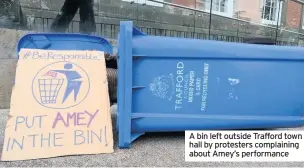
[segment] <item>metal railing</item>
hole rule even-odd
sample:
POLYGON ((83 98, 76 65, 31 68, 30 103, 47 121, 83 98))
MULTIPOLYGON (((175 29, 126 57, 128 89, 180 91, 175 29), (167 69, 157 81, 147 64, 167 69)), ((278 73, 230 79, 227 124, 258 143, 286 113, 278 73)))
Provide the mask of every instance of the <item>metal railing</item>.
MULTIPOLYGON (((140 28, 144 32, 150 35, 165 36, 188 38, 205 39, 217 40, 233 42, 243 42, 243 39, 247 37, 267 37, 276 39, 276 43, 279 45, 291 45, 295 46, 299 45, 303 45, 304 34, 289 30, 285 30, 279 26, 273 26, 245 20, 223 16, 208 12, 189 7, 184 6, 164 1, 154 0, 146 0, 181 10, 187 10, 191 14, 177 14, 168 12, 163 9, 155 7, 151 7, 151 10, 146 6, 134 3, 124 2, 117 0, 108 1, 104 0, 98 0, 99 3, 103 3, 102 5, 98 5, 98 10, 95 10, 96 26, 96 34, 109 39, 117 39, 117 35, 119 31, 119 20, 133 20, 136 26, 140 28), (125 13, 118 13, 123 9, 125 13), (129 13, 131 15, 125 15, 129 13)), ((26 20, 26 24, 22 26, 15 24, 9 28, 22 29, 20 28, 36 31, 48 32, 51 23, 59 10, 42 8, 41 5, 37 7, 29 5, 23 6, 19 3, 22 14, 17 14, 26 20)), ((68 32, 79 33, 79 18, 74 18, 69 27, 68 32)))

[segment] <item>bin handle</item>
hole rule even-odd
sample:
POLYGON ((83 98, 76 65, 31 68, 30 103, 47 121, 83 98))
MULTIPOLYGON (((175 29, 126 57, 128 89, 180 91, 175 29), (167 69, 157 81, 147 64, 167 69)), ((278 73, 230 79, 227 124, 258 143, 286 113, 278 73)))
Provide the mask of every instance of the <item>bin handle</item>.
POLYGON ((118 55, 118 88, 117 92, 118 94, 117 98, 118 100, 117 113, 119 136, 119 146, 128 148, 131 144, 130 145, 131 139, 131 129, 132 97, 132 77, 133 79, 132 72, 132 37, 135 35, 142 35, 142 33, 133 28, 133 24, 132 21, 121 21, 120 24, 119 42, 118 55))

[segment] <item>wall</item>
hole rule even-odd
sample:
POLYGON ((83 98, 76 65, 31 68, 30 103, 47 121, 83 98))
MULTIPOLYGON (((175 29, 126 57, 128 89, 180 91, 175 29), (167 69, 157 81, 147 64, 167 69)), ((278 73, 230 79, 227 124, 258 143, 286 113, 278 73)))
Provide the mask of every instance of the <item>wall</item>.
POLYGON ((15 73, 17 61, 16 48, 17 43, 20 37, 21 37, 27 33, 29 32, 25 31, 19 31, 10 29, 6 29, 0 28, 0 81, 0 109, 4 108, 8 108, 10 105, 10 98, 13 84, 14 84, 15 73))
POLYGON ((301 25, 302 11, 302 5, 296 2, 292 1, 288 0, 290 1, 287 1, 286 19, 286 26, 290 29, 298 30, 299 29, 301 25))
POLYGON ((261 5, 260 4, 260 0, 237 0, 236 2, 235 0, 236 6, 235 12, 240 12, 240 15, 238 16, 250 19, 250 21, 255 22, 261 23, 261 15, 260 10, 259 10, 261 5))
MULTIPOLYGON (((119 31, 119 21, 124 20, 132 20, 136 26, 140 27, 142 31, 151 35, 172 36, 190 38, 194 38, 207 39, 209 35, 209 13, 196 12, 196 16, 192 10, 188 10, 167 5, 160 7, 139 4, 126 2, 119 0, 94 0, 94 7, 96 23, 96 35, 102 36, 109 39, 116 39, 119 31)), ((62 0, 20 0, 20 3, 22 11, 23 24, 14 26, 7 24, 7 27, 20 29, 20 28, 37 31, 48 32, 53 19, 58 13, 61 8, 64 1, 62 0)), ((212 15, 211 24, 211 39, 239 42, 245 37, 259 36, 268 37, 275 37, 275 29, 262 26, 234 20, 229 18, 212 15)), ((258 20, 258 12, 253 11, 259 11, 258 0, 235 0, 235 4, 239 3, 239 10, 247 11, 243 13, 254 20, 258 20), (256 9, 249 9, 249 6, 252 6, 256 9), (246 5, 246 3, 250 3, 250 5, 246 5)), ((68 32, 79 33, 79 14, 77 14, 70 25, 68 32)), ((176 3, 187 6, 194 6, 195 0, 166 0, 166 2, 176 3)), ((283 38, 289 37, 289 35, 281 36, 280 40, 284 40, 283 38)), ((297 43, 287 43, 283 45, 297 45, 297 43)))
POLYGON ((190 7, 194 8, 195 6, 195 0, 172 0, 171 3, 178 4, 183 6, 190 7))

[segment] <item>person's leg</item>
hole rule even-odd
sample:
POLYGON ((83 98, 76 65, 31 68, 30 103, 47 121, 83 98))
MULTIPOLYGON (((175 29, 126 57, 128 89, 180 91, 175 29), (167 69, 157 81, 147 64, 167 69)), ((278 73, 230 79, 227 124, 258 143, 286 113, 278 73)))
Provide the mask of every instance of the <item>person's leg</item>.
POLYGON ((92 0, 80 0, 81 2, 79 11, 80 15, 80 31, 81 33, 90 34, 96 32, 96 27, 94 15, 94 8, 93 10, 94 1, 92 0))
POLYGON ((59 14, 57 15, 52 24, 50 28, 51 30, 51 32, 65 32, 69 26, 70 23, 74 17, 80 5, 80 1, 78 0, 65 0, 64 4, 61 9, 59 14))

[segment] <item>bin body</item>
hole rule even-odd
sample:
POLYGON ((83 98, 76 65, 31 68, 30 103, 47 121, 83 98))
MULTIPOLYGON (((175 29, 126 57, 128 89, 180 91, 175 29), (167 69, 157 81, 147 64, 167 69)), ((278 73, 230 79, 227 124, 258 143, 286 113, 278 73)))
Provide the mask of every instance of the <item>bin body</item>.
POLYGON ((235 129, 261 129, 303 126, 304 104, 304 75, 300 72, 304 72, 304 49, 300 47, 293 47, 235 43, 217 41, 151 36, 146 35, 133 27, 132 22, 121 22, 119 38, 118 85, 118 116, 119 148, 129 148, 132 141, 144 133, 149 132, 162 132, 169 131, 235 129))

